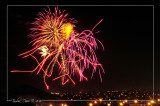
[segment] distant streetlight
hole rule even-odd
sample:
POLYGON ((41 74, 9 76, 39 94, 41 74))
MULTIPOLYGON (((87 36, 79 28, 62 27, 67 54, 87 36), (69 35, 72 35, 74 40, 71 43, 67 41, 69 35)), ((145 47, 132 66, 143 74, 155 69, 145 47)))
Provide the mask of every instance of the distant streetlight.
POLYGON ((129 102, 127 101, 129 100, 125 100, 125 103, 129 102))
POLYGON ((124 103, 120 102, 120 106, 123 106, 123 104, 124 103))
POLYGON ((49 106, 53 106, 51 103, 49 106))
POLYGON ((156 102, 153 100, 151 100, 152 105, 154 103, 156 102))
POLYGON ((102 99, 99 99, 100 102, 102 102, 102 99))
POLYGON ((135 100, 134 99, 134 103, 137 103, 139 101, 135 100))
POLYGON ((148 105, 151 105, 150 101, 149 103, 148 101, 148 105))
POLYGON ((89 106, 93 106, 93 104, 91 103, 89 103, 89 106))
POLYGON ((97 101, 94 101, 95 104, 97 104, 97 101))

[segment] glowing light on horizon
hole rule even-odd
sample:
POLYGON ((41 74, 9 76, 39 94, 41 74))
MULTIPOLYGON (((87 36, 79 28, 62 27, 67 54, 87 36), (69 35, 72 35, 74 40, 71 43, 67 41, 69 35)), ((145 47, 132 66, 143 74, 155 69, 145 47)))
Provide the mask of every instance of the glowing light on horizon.
POLYGON ((138 103, 138 101, 136 100, 134 100, 134 103, 138 103))
POLYGON ((151 105, 150 101, 149 103, 148 101, 148 105, 151 105))
POLYGON ((153 100, 151 100, 152 105, 154 103, 156 102, 153 100))
POLYGON ((123 101, 126 103, 129 101, 127 100, 123 101))
POLYGON ((67 106, 67 104, 64 104, 64 106, 67 106))
POLYGON ((97 104, 97 101, 94 101, 95 104, 97 104))
POLYGON ((124 103, 120 102, 120 106, 123 106, 123 104, 124 103))
POLYGON ((100 102, 102 102, 102 99, 99 99, 100 102))
POLYGON ((51 103, 49 106, 53 106, 51 103))
POLYGON ((89 103, 89 106, 93 106, 93 104, 91 103, 89 103))
POLYGON ((74 25, 78 22, 72 18, 70 18, 66 19, 68 14, 64 14, 64 12, 58 11, 58 7, 55 8, 55 13, 52 13, 49 7, 48 8, 48 12, 45 8, 45 12, 39 12, 38 17, 35 22, 32 23, 33 27, 31 28, 32 32, 29 36, 33 38, 33 39, 30 43, 32 44, 33 48, 30 50, 20 54, 17 56, 22 56, 22 58, 32 57, 35 61, 36 61, 37 65, 34 69, 30 71, 13 70, 10 72, 33 72, 37 71, 37 75, 41 72, 45 73, 44 74, 43 78, 45 86, 46 86, 47 90, 49 90, 49 86, 45 80, 52 76, 52 81, 54 81, 58 79, 61 79, 62 83, 62 85, 64 85, 70 81, 75 85, 76 84, 74 80, 72 78, 75 74, 79 74, 79 79, 81 82, 84 78, 88 82, 88 78, 83 74, 85 70, 90 68, 91 66, 93 69, 91 77, 92 78, 94 73, 97 71, 99 72, 100 79, 102 83, 101 70, 104 74, 104 68, 103 70, 102 64, 99 63, 94 50, 98 49, 98 45, 97 42, 104 48, 102 43, 97 39, 92 35, 94 35, 93 31, 96 27, 99 24, 104 20, 102 19, 94 26, 92 30, 85 30, 79 33, 78 31, 73 28, 77 27, 74 25), (58 77, 54 77, 53 70, 56 71, 56 70, 60 73, 58 77), (40 54, 41 58, 39 59, 37 55, 35 55, 36 53, 40 54), (59 67, 55 70, 55 66, 59 67))

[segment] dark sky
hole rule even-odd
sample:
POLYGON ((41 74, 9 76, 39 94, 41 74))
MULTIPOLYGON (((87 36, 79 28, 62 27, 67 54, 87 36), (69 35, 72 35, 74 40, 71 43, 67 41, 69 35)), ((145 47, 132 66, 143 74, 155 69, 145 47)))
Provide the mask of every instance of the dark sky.
MULTIPOLYGON (((46 80, 51 87, 51 90, 63 92, 64 91, 87 91, 85 90, 94 91, 117 90, 124 89, 139 88, 148 89, 152 89, 153 73, 153 14, 153 10, 151 6, 149 7, 145 6, 141 7, 136 6, 130 7, 115 6, 87 7, 76 7, 59 7, 60 10, 66 10, 66 13, 70 13, 68 17, 74 18, 79 21, 76 25, 77 30, 81 31, 85 29, 92 29, 95 24, 103 18, 104 19, 102 23, 96 27, 95 31, 100 31, 100 33, 94 35, 104 44, 105 50, 103 51, 99 44, 99 48, 96 52, 99 61, 103 66, 106 74, 102 74, 103 81, 101 85, 99 76, 97 71, 92 79, 90 78, 91 74, 91 70, 86 70, 85 74, 88 76, 89 80, 87 83, 84 79, 83 83, 78 81, 79 77, 78 78, 74 77, 76 81, 76 85, 74 87, 71 82, 64 86, 60 85, 60 80, 56 80, 55 82, 50 82, 51 79, 46 80)), ((28 50, 32 48, 29 43, 32 39, 26 36, 30 33, 29 27, 31 27, 30 23, 34 21, 37 16, 37 12, 43 11, 43 9, 48 7, 17 7, 8 7, 9 19, 8 29, 9 31, 8 37, 9 47, 9 71, 14 69, 25 70, 32 70, 37 64, 30 58, 23 59, 17 55, 28 50)), ((9 73, 9 88, 13 88, 17 87, 21 85, 28 85, 45 90, 45 86, 43 82, 42 74, 36 75, 36 73, 9 73)), ((52 11, 54 11, 54 7, 50 7, 52 11)))

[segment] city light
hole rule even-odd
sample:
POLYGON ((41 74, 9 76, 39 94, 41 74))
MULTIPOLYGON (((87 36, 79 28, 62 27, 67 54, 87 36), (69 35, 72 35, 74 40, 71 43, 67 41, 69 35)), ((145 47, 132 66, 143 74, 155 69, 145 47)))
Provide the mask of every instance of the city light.
POLYGON ((97 101, 94 101, 95 104, 97 104, 97 101))
POLYGON ((89 106, 93 106, 93 104, 91 103, 89 103, 89 106))
POLYGON ((102 102, 102 99, 99 99, 100 102, 102 102))
POLYGON ((151 103, 154 103, 154 100, 151 100, 151 103))
MULTIPOLYGON (((81 106, 86 106, 84 105, 93 106, 98 106, 100 105, 111 106, 117 103, 119 103, 116 105, 121 106, 131 106, 129 105, 134 106, 151 106, 156 105, 158 106, 160 102, 160 97, 159 95, 153 99, 154 98, 149 99, 149 95, 151 95, 151 93, 149 94, 148 92, 143 94, 144 95, 148 95, 146 96, 142 96, 148 98, 148 100, 146 101, 142 101, 140 97, 139 96, 139 99, 137 95, 137 98, 135 94, 134 99, 131 97, 132 92, 136 92, 134 91, 126 92, 131 95, 127 96, 132 98, 126 99, 128 98, 123 98, 118 102, 115 103, 115 102, 111 100, 115 100, 115 98, 113 99, 111 98, 114 93, 113 91, 113 94, 111 90, 111 92, 107 91, 106 93, 102 92, 104 93, 96 92, 91 93, 89 92, 82 92, 81 94, 77 93, 73 94, 69 93, 58 93, 59 95, 57 96, 61 97, 65 98, 65 99, 73 101, 75 100, 79 100, 81 98, 85 98, 86 96, 86 94, 89 98, 93 98, 89 100, 91 100, 92 101, 83 104, 83 102, 81 106), (103 98, 102 98, 101 94, 106 95, 104 96, 109 95, 109 97, 103 98), (78 98, 75 98, 76 97, 78 98)), ((70 103, 61 102, 58 106, 70 106, 70 103)), ((51 103, 47 104, 47 106, 55 106, 55 104, 54 103, 51 103)), ((119 94, 116 95, 121 95, 121 93, 123 92, 119 91, 119 94)), ((52 93, 53 95, 58 94, 56 93, 52 93)), ((73 105, 75 103, 74 101, 73 105)), ((140 94, 136 94, 138 95, 140 94)), ((38 106, 37 104, 36 106, 38 106)))
POLYGON ((149 103, 148 101, 148 105, 151 105, 150 101, 149 103))
POLYGON ((123 106, 123 104, 124 103, 120 102, 120 106, 123 106))
POLYGON ((61 106, 67 106, 67 104, 61 104, 61 106))
POLYGON ((135 100, 134 99, 134 103, 137 103, 139 101, 135 100))
POLYGON ((125 103, 129 102, 127 101, 129 100, 125 100, 125 103))

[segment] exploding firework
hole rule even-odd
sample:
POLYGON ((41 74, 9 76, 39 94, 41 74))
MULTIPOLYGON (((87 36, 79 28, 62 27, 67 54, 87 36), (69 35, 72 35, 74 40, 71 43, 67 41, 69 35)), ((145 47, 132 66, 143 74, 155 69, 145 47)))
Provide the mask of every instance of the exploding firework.
POLYGON ((46 78, 53 76, 53 71, 57 65, 58 69, 59 75, 58 77, 53 77, 52 81, 56 80, 60 78, 61 78, 62 82, 62 86, 63 85, 70 81, 75 85, 75 81, 71 78, 76 74, 80 75, 79 76, 79 80, 81 81, 84 79, 88 81, 88 79, 83 73, 87 68, 88 70, 90 66, 91 67, 93 68, 91 79, 92 78, 94 73, 98 70, 99 72, 100 78, 102 83, 101 73, 101 69, 104 74, 104 71, 102 65, 98 61, 94 50, 98 49, 97 41, 98 42, 102 45, 102 46, 104 50, 103 44, 97 39, 93 36, 93 31, 98 24, 102 22, 103 19, 98 22, 93 28, 92 30, 85 30, 80 33, 79 33, 75 29, 77 21, 72 18, 70 18, 66 19, 68 14, 64 14, 65 11, 61 12, 60 9, 58 12, 58 7, 55 8, 55 13, 50 12, 51 11, 49 7, 47 12, 46 8, 44 12, 39 12, 38 17, 35 22, 31 23, 33 24, 33 28, 31 28, 32 33, 29 35, 34 39, 29 43, 32 43, 33 49, 30 50, 20 54, 17 56, 22 56, 22 58, 31 57, 36 61, 38 65, 31 71, 12 70, 11 72, 33 72, 37 71, 37 74, 39 74, 41 70, 44 74, 43 77, 47 90, 49 89, 49 85, 46 82, 46 78), (39 61, 34 54, 35 54, 37 53, 42 57, 39 61))

